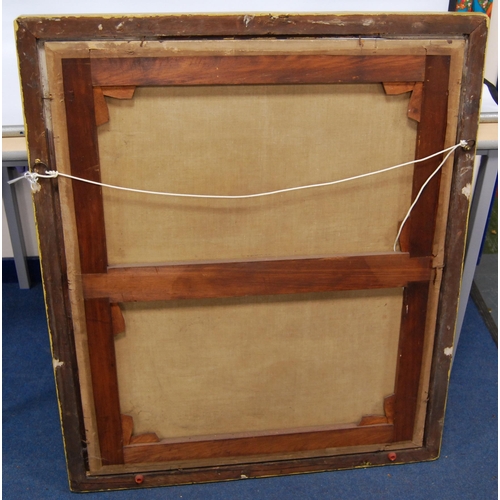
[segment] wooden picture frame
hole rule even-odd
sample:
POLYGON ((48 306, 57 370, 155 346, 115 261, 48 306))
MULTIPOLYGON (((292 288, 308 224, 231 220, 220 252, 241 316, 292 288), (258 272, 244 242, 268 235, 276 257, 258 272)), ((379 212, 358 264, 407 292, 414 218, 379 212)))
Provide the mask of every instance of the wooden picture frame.
POLYGON ((471 185, 487 21, 483 15, 202 15, 18 18, 17 39, 31 171, 59 171, 59 178, 37 180, 42 188, 33 194, 55 371, 71 488, 77 491, 154 486, 319 471, 436 459, 441 442, 471 185), (343 190, 284 194, 276 201, 200 201, 150 202, 148 194, 112 193, 101 182, 158 191, 218 192, 228 196, 287 187, 358 175, 378 163, 380 168, 449 150, 465 140, 438 172, 444 152, 382 181, 343 190), (406 210, 419 196, 395 249, 390 248, 406 210), (334 206, 339 214, 326 217, 334 206))

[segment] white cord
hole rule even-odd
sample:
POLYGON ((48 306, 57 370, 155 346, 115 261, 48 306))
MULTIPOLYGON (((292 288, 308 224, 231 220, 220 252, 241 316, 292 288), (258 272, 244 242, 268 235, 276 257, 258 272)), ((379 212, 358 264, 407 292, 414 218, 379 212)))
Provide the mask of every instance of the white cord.
POLYGON ((41 187, 37 180, 40 178, 55 178, 62 174, 55 171, 47 171, 46 174, 41 174, 34 172, 27 171, 21 176, 16 178, 8 181, 8 185, 13 184, 21 180, 26 179, 30 184, 32 192, 36 192, 40 191, 41 187))
POLYGON ((396 251, 397 244, 399 240, 402 230, 410 215, 412 210, 416 204, 419 199, 425 188, 431 180, 438 172, 446 162, 450 156, 457 148, 462 146, 462 142, 466 141, 462 141, 453 147, 444 158, 443 160, 430 176, 427 179, 421 187, 413 202, 409 208, 408 211, 401 224, 394 242, 393 250, 396 251))
POLYGON ((450 155, 459 147, 463 147, 467 146, 467 141, 463 140, 457 144, 418 160, 414 160, 379 170, 334 181, 300 186, 281 189, 273 191, 242 195, 218 195, 178 193, 153 191, 130 188, 107 184, 78 177, 56 171, 47 170, 45 174, 41 174, 34 172, 27 172, 22 176, 7 182, 12 184, 22 179, 26 179, 30 182, 31 190, 37 193, 40 189, 39 178, 56 178, 60 176, 79 181, 108 188, 137 193, 155 195, 175 197, 198 198, 223 199, 243 199, 261 197, 300 190, 330 186, 379 174, 413 164, 423 162, 440 155, 444 153, 448 153, 440 164, 424 183, 408 211, 400 227, 393 247, 395 252, 402 229, 425 187, 446 162, 450 155))
POLYGON ((273 191, 242 195, 220 195, 198 194, 163 192, 136 189, 102 183, 55 171, 48 171, 44 174, 39 174, 35 172, 26 172, 23 176, 10 181, 9 184, 11 184, 25 178, 30 182, 32 189, 40 190, 36 185, 38 178, 55 178, 60 176, 83 182, 108 188, 144 194, 178 197, 199 198, 224 199, 242 199, 260 197, 300 190, 329 186, 355 180, 382 173, 416 163, 422 162, 449 151, 452 152, 458 147, 467 145, 467 141, 462 141, 455 145, 421 159, 411 161, 383 169, 339 180, 281 189, 273 191))

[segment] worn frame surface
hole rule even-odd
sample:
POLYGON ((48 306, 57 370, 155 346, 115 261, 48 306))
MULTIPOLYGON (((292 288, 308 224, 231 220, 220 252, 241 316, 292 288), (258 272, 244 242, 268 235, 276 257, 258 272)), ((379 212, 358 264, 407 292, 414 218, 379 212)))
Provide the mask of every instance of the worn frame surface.
MULTIPOLYGON (((36 169, 36 160, 45 165, 54 164, 52 139, 45 126, 44 99, 50 99, 42 85, 40 51, 46 41, 202 39, 217 37, 251 38, 256 37, 348 37, 413 39, 431 35, 441 38, 462 36, 466 41, 460 106, 458 110, 457 140, 476 137, 487 19, 482 16, 451 15, 296 15, 158 16, 91 18, 20 18, 17 22, 17 35, 30 163, 36 169)), ((336 469, 393 462, 386 452, 351 453, 296 459, 265 460, 261 462, 200 467, 192 464, 180 470, 144 472, 144 482, 136 482, 136 471, 114 474, 111 470, 102 475, 88 474, 83 417, 68 290, 63 234, 57 179, 43 193, 34 195, 49 326, 56 368, 55 372, 71 488, 75 490, 88 490, 151 486, 336 469)), ((445 252, 430 380, 429 399, 422 446, 398 450, 396 463, 435 459, 439 453, 445 407, 461 269, 469 198, 462 193, 472 178, 473 152, 459 149, 455 155, 446 238, 445 252)), ((409 252, 422 263, 414 273, 426 268, 425 260, 433 244, 424 235, 410 231, 409 252)), ((427 292, 421 284, 415 283, 405 289, 411 301, 425 309, 427 292)), ((242 273, 267 273, 271 265, 284 266, 279 263, 257 263, 254 267, 229 271, 241 279, 242 273)), ((104 300, 98 295, 87 300, 87 315, 99 319, 104 300)), ((437 141, 420 140, 429 149, 420 156, 436 151, 443 140, 428 126, 422 128, 437 141)), ((69 77, 77 88, 83 81, 79 73, 87 71, 77 60, 75 69, 67 69, 69 77)), ((396 433, 398 442, 411 439, 406 423, 396 433)), ((301 284, 309 291, 321 291, 321 281, 314 280, 301 284)), ((314 261, 309 271, 321 277, 321 266, 335 263, 314 261)), ((442 72, 447 59, 437 57, 432 71, 442 72)), ((412 344, 407 344, 408 352, 402 351, 400 356, 410 356, 413 366, 419 367, 419 360, 411 357, 412 344)), ((402 385, 415 384, 415 371, 409 370, 402 385)), ((418 217, 426 217, 438 209, 426 204, 418 217)), ((96 272, 90 259, 89 270, 91 274, 105 270, 104 260, 96 272)), ((79 148, 79 129, 73 132, 75 148, 79 148)), ((422 317, 404 319, 412 325, 422 322, 422 317)), ((438 95, 428 109, 434 109, 442 100, 438 95)), ((219 273, 227 270, 217 267, 203 271, 219 273)), ((286 279, 278 286, 285 289, 291 285, 286 279)), ((75 112, 84 114, 90 110, 83 108, 75 112)), ((115 455, 108 463, 118 463, 115 455)), ((119 421, 110 426, 115 431, 119 421)), ((443 87, 437 94, 447 93, 443 87)), ((400 400, 399 406, 408 404, 400 400)))

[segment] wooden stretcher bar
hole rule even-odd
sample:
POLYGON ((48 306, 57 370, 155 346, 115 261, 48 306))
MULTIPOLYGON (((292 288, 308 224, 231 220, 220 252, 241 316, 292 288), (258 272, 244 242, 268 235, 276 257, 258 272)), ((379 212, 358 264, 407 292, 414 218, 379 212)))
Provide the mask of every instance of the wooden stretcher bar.
MULTIPOLYGON (((51 180, 35 200, 48 312, 54 355, 63 362, 56 372, 71 483, 74 489, 137 487, 132 471, 148 470, 148 464, 155 464, 144 485, 154 485, 319 470, 357 466, 364 460, 376 465, 392 461, 381 450, 394 447, 403 461, 435 458, 439 451, 450 361, 446 349, 452 341, 468 202, 462 190, 471 179, 472 152, 456 150, 450 191, 443 194, 442 172, 434 174, 413 211, 400 241, 401 252, 375 254, 331 255, 211 262, 166 263, 157 265, 109 266, 102 186, 72 181, 72 194, 92 390, 101 469, 90 468, 84 447, 85 435, 70 299, 70 285, 66 279, 66 258, 57 180, 51 180), (384 415, 365 415, 359 422, 347 424, 189 437, 158 436, 153 432, 133 434, 133 419, 121 413, 114 338, 127 329, 119 304, 130 302, 174 301, 402 288, 403 292, 394 392, 384 399, 384 415), (453 214, 446 222, 446 250, 435 255, 436 231, 444 226, 439 214, 453 214), (430 379, 424 432, 420 430, 418 407, 430 379), (428 360, 429 328, 436 331, 434 347, 428 360), (172 463, 191 463, 189 467, 174 471, 172 463), (434 302, 436 282, 440 281, 439 305, 434 302), (437 327, 432 327, 433 310, 437 310, 437 327), (448 210, 443 209, 443 199, 450 200, 448 210)), ((104 18, 20 19, 17 32, 19 52, 29 56, 20 61, 30 157, 45 165, 58 164, 46 122, 51 99, 41 94, 42 69, 40 47, 47 41, 97 41, 111 44, 105 51, 90 51, 86 57, 62 57, 62 84, 71 175, 101 183, 98 127, 109 120, 104 96, 132 99, 137 86, 282 85, 384 83, 388 95, 413 91, 407 115, 418 121, 415 160, 426 157, 449 146, 449 88, 458 84, 452 78, 453 57, 446 53, 385 55, 275 54, 247 55, 172 55, 144 57, 112 52, 115 39, 157 40, 204 37, 279 37, 328 39, 349 36, 372 38, 417 39, 422 36, 467 37, 463 56, 462 99, 459 107, 456 140, 476 137, 481 58, 487 26, 481 16, 306 16, 184 16, 104 18)), ((412 201, 444 158, 442 154, 413 167, 412 201)))

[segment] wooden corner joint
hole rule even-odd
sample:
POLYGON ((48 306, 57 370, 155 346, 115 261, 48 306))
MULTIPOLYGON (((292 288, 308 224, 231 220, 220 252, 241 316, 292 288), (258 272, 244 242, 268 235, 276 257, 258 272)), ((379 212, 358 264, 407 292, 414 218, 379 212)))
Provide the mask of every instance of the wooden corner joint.
POLYGON ((126 86, 120 87, 114 86, 112 87, 93 87, 95 115, 96 126, 99 126, 109 122, 109 112, 107 103, 105 97, 109 97, 119 99, 133 99, 136 86, 126 86))
POLYGON ((120 307, 118 303, 110 303, 111 314, 112 324, 113 335, 117 335, 125 332, 126 327, 124 317, 120 307))
POLYGON ((386 95, 398 95, 411 92, 408 108, 408 117, 420 123, 421 115, 421 109, 423 89, 423 82, 384 82, 383 85, 386 95))
POLYGON ((398 95, 413 91, 416 82, 383 82, 384 92, 385 90, 386 95, 398 95))
POLYGON ((369 415, 363 416, 358 424, 358 428, 360 426, 374 425, 381 424, 393 424, 394 416, 394 407, 395 395, 393 394, 384 398, 384 411, 385 415, 369 415))
POLYGON ((124 446, 136 444, 153 443, 159 442, 160 440, 156 434, 157 433, 146 433, 138 435, 133 435, 133 417, 129 415, 121 415, 123 438, 123 444, 124 446))

